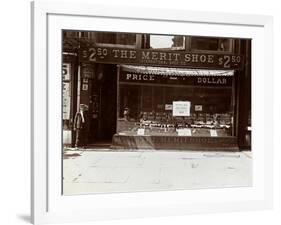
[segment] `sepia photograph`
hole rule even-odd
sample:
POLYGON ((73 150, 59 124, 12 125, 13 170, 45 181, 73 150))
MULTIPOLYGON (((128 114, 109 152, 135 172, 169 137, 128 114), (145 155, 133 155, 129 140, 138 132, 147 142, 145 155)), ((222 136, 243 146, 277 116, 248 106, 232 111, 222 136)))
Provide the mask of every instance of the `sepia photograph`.
POLYGON ((276 197, 274 192, 276 161, 279 157, 275 155, 275 133, 278 129, 278 119, 274 97, 279 82, 274 79, 273 34, 273 16, 260 14, 250 6, 240 7, 246 3, 235 4, 231 7, 220 4, 178 4, 168 2, 171 6, 164 8, 157 3, 153 5, 140 2, 139 6, 116 4, 112 5, 77 2, 54 2, 36 1, 31 3, 31 39, 30 128, 31 222, 35 224, 79 222, 129 219, 131 221, 162 217, 164 223, 178 223, 176 217, 184 217, 191 223, 205 217, 200 215, 216 213, 221 222, 229 221, 229 213, 273 209, 276 197), (199 218, 191 216, 197 214, 199 218))
POLYGON ((68 195, 181 190, 215 188, 252 187, 251 114, 251 39, 210 36, 187 36, 172 34, 126 33, 122 32, 67 30, 62 30, 62 84, 61 126, 62 138, 62 195, 68 195))

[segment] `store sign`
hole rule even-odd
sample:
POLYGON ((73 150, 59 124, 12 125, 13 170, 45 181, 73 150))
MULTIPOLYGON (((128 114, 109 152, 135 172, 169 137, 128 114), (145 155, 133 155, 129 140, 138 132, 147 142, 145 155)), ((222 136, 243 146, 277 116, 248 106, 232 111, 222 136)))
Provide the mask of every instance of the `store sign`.
POLYGON ((97 63, 120 64, 154 65, 158 66, 181 67, 204 68, 236 69, 240 69, 243 67, 243 63, 244 59, 242 55, 233 54, 213 53, 202 53, 171 51, 165 51, 146 49, 132 49, 120 48, 104 47, 93 46, 85 48, 81 48, 79 56, 80 56, 80 61, 90 63, 90 62, 97 63))
POLYGON ((129 81, 154 81, 155 79, 155 75, 147 74, 142 74, 130 73, 126 73, 126 76, 124 80, 129 81))
POLYGON ((195 86, 193 85, 204 86, 227 86, 231 87, 232 85, 233 76, 194 76, 166 75, 162 75, 146 74, 130 72, 122 71, 120 73, 119 80, 120 82, 141 83, 141 84, 146 83, 157 84, 155 83, 162 84, 171 84, 186 85, 190 85, 195 86))
POLYGON ((178 136, 192 136, 192 134, 191 129, 187 128, 182 128, 184 129, 178 129, 177 132, 178 136))
POLYGON ((72 63, 63 63, 62 68, 62 80, 64 81, 68 81, 70 80, 71 64, 72 63))
POLYGON ((171 104, 165 104, 165 110, 173 110, 173 105, 171 104))
POLYGON ((227 78, 225 77, 198 77, 196 80, 198 85, 199 84, 214 84, 223 85, 227 84, 227 78))
POLYGON ((145 135, 145 129, 141 128, 140 127, 137 131, 137 135, 145 135))
POLYGON ((211 137, 217 137, 218 135, 216 130, 210 130, 210 133, 211 137))
POLYGON ((71 101, 70 92, 70 83, 68 83, 64 82, 63 85, 63 97, 62 101, 63 109, 63 119, 65 120, 69 120, 70 118, 70 99, 71 101))
POLYGON ((62 68, 62 76, 63 84, 62 91, 63 99, 62 97, 63 113, 63 119, 65 120, 69 120, 70 118, 70 111, 71 93, 70 83, 71 75, 71 63, 63 63, 62 68))
POLYGON ((190 116, 190 108, 191 104, 190 101, 173 101, 173 116, 190 116))
POLYGON ((81 74, 82 74, 83 79, 88 79, 93 78, 94 74, 93 66, 89 64, 82 64, 81 74))
POLYGON ((203 106, 201 105, 195 105, 195 111, 202 111, 203 110, 203 106))
POLYGON ((82 86, 82 90, 85 91, 89 90, 88 89, 88 84, 83 84, 82 86))

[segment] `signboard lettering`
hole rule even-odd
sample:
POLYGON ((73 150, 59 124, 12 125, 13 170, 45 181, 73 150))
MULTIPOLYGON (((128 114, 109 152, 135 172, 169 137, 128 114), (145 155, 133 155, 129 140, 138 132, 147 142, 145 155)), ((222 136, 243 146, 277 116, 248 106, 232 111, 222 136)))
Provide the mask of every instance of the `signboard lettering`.
POLYGON ((199 75, 195 76, 191 76, 187 75, 188 76, 172 75, 163 75, 139 73, 121 71, 120 73, 119 80, 120 82, 141 83, 139 84, 146 83, 151 83, 155 84, 155 83, 171 85, 190 85, 195 86, 193 85, 206 86, 226 86, 231 87, 232 85, 233 76, 203 76, 199 75))
POLYGON ((153 65, 175 67, 182 67, 205 68, 210 68, 233 69, 241 69, 243 64, 243 56, 234 54, 214 53, 197 53, 185 52, 165 51, 146 49, 130 49, 122 48, 104 47, 92 46, 85 48, 81 48, 79 56, 80 56, 80 61, 88 63, 93 62, 97 63, 120 64, 153 65))
POLYGON ((218 77, 198 77, 197 79, 197 83, 200 84, 222 84, 222 85, 227 83, 227 79, 223 77, 224 78, 218 77))
POLYGON ((155 76, 153 75, 141 74, 137 74, 127 73, 126 75, 126 79, 127 81, 132 80, 146 81, 150 80, 148 81, 153 81, 155 80, 155 76))

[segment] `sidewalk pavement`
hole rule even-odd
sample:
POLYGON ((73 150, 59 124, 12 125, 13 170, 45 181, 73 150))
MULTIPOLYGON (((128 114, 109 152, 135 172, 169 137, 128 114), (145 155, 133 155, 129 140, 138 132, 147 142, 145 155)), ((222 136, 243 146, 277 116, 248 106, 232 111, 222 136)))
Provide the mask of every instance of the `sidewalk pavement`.
POLYGON ((238 152, 222 152, 194 151, 178 151, 140 150, 132 152, 118 152, 97 150, 93 151, 79 149, 77 150, 67 150, 64 152, 63 169, 63 191, 64 195, 99 193, 126 192, 189 189, 236 187, 252 186, 252 159, 250 151, 238 152))

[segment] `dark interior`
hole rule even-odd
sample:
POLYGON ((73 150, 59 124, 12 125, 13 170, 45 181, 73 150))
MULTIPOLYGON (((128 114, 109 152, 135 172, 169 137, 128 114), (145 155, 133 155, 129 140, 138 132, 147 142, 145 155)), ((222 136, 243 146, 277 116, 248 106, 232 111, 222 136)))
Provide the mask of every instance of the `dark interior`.
POLYGON ((91 144, 102 143, 111 143, 112 137, 116 132, 117 106, 117 78, 116 65, 111 65, 102 65, 102 69, 97 69, 96 76, 93 80, 92 96, 91 97, 94 105, 90 123, 89 141, 91 144))

